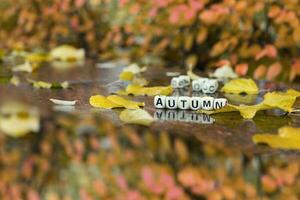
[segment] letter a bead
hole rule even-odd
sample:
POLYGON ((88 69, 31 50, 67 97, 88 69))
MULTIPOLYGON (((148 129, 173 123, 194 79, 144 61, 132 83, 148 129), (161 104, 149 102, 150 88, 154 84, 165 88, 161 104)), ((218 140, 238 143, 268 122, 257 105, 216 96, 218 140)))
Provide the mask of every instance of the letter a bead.
POLYGON ((186 96, 180 96, 182 97, 178 97, 178 108, 181 109, 186 110, 190 108, 190 97, 186 96))
POLYGON ((166 107, 166 96, 155 96, 154 99, 154 104, 155 108, 159 108, 161 109, 166 107))

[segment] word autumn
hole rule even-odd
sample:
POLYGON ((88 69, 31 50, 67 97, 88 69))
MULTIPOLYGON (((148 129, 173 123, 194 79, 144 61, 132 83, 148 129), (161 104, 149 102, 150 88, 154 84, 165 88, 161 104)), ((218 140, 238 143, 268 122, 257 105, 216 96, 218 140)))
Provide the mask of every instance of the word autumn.
POLYGON ((189 110, 187 109, 196 110, 202 109, 205 110, 209 110, 220 109, 225 106, 227 105, 227 99, 223 98, 203 97, 194 97, 182 96, 178 97, 174 96, 155 96, 154 99, 154 105, 155 107, 160 109, 164 108, 171 109, 178 109, 189 110))
MULTIPOLYGON (((208 93, 211 94, 216 92, 218 88, 219 85, 217 80, 216 79, 200 78, 199 79, 193 80, 192 83, 192 90, 198 92, 208 93)), ((171 86, 175 89, 188 87, 190 84, 190 79, 189 77, 185 75, 180 75, 182 76, 172 78, 171 82, 171 86)))
POLYGON ((171 110, 157 109, 154 113, 154 119, 162 121, 174 121, 185 122, 203 124, 213 124, 215 120, 214 118, 206 114, 198 113, 189 113, 192 111, 178 110, 171 110))

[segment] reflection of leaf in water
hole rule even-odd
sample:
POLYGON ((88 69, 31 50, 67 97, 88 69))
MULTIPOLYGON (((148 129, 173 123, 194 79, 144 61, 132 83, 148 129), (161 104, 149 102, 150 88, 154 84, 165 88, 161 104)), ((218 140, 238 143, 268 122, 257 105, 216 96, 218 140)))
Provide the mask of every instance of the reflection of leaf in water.
POLYGON ((120 118, 123 122, 133 124, 138 124, 147 126, 151 124, 154 120, 154 118, 146 111, 142 109, 131 110, 127 109, 120 113, 120 118))
POLYGON ((289 116, 271 116, 267 116, 263 113, 258 113, 256 117, 255 116, 254 121, 257 127, 260 132, 271 132, 278 129, 279 128, 290 123, 291 119, 289 116))
POLYGON ((14 102, 10 102, 5 104, 1 106, 0 111, 0 130, 4 133, 10 136, 15 137, 20 137, 27 134, 27 133, 34 132, 38 132, 40 128, 39 117, 39 113, 37 109, 37 108, 14 102))
POLYGON ((252 137, 253 142, 261 144, 266 144, 273 148, 288 149, 300 149, 300 128, 287 127, 283 127, 278 130, 279 135, 269 134, 257 134, 252 137))
POLYGON ((224 113, 221 115, 217 115, 213 116, 216 121, 216 124, 221 124, 219 125, 225 126, 229 128, 236 128, 240 126, 244 121, 240 116, 238 113, 224 113))

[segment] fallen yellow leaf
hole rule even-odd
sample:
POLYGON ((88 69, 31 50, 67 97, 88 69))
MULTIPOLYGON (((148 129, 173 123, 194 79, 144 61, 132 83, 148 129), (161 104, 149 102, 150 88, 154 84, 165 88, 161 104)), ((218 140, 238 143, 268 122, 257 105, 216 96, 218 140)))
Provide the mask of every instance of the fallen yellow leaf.
POLYGON ((96 96, 91 96, 89 100, 89 102, 93 107, 109 109, 123 107, 118 104, 116 104, 109 100, 105 97, 101 95, 94 95, 96 96))
POLYGON ((113 103, 118 105, 122 107, 124 107, 128 109, 139 109, 139 107, 143 107, 145 105, 144 102, 138 102, 132 101, 116 95, 111 95, 106 98, 113 103))
POLYGON ((242 93, 251 94, 258 94, 259 91, 257 86, 255 82, 251 79, 246 79, 242 78, 240 79, 235 79, 230 81, 226 84, 225 84, 221 90, 222 92, 229 93, 238 94, 242 93))
POLYGON ((287 127, 283 127, 278 130, 278 133, 280 137, 287 138, 291 138, 295 139, 300 140, 300 128, 291 127, 285 126, 287 127))
POLYGON ((270 134, 257 134, 252 137, 252 140, 256 143, 263 143, 269 145, 269 146, 274 148, 289 149, 300 149, 300 128, 297 128, 285 126, 286 127, 281 127, 278 131, 278 135, 270 134))
POLYGON ((74 62, 80 60, 84 60, 85 56, 85 50, 83 49, 76 49, 75 47, 68 45, 63 45, 57 47, 52 50, 51 49, 50 55, 50 59, 53 60, 59 60, 67 62, 74 62))
POLYGON ((31 53, 25 56, 25 60, 29 62, 34 63, 34 62, 39 63, 49 61, 49 56, 47 54, 37 53, 31 53))
POLYGON ((125 110, 123 110, 120 114, 120 118, 123 122, 127 123, 136 124, 145 125, 147 126, 151 124, 154 120, 154 118, 146 111, 142 109, 131 110, 127 109, 125 110))
POLYGON ((132 81, 134 77, 134 74, 131 72, 127 71, 123 71, 119 76, 120 81, 121 80, 128 81, 132 81))
POLYGON ((165 86, 147 87, 143 87, 139 85, 135 84, 131 84, 126 87, 126 92, 127 94, 138 95, 146 95, 151 96, 160 95, 164 95, 168 96, 169 95, 173 92, 173 88, 170 86, 165 86))
POLYGON ((270 93, 266 93, 264 97, 263 103, 268 106, 275 108, 279 108, 285 111, 290 112, 292 111, 292 107, 296 99, 296 96, 292 95, 287 94, 289 93, 277 92, 272 92, 270 93))
POLYGON ((240 112, 241 116, 246 119, 252 119, 258 111, 263 110, 279 108, 287 112, 292 112, 293 110, 292 108, 297 97, 300 96, 300 92, 291 89, 285 92, 276 92, 266 93, 264 97, 264 99, 261 103, 254 105, 240 105, 238 106, 229 104, 226 106, 220 109, 211 111, 200 110, 199 112, 207 114, 214 114, 226 112, 236 112, 236 111, 240 112))

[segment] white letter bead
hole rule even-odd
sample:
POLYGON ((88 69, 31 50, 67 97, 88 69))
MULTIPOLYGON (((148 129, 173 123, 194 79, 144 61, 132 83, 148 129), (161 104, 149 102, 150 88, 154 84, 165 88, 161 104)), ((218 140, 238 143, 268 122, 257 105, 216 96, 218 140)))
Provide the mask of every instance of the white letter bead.
POLYGON ((171 79, 171 86, 174 88, 178 88, 178 80, 179 82, 178 78, 175 77, 171 79))
POLYGON ((185 75, 181 75, 180 74, 179 79, 185 80, 184 81, 185 86, 189 86, 190 84, 190 80, 189 76, 185 75))
POLYGON ((186 85, 185 79, 180 77, 177 78, 178 82, 178 88, 184 88, 186 85))
POLYGON ((180 96, 182 97, 178 97, 178 108, 181 109, 185 110, 190 108, 190 97, 186 96, 180 96))
POLYGON ((192 83, 192 90, 195 91, 201 91, 202 89, 200 81, 196 80, 193 80, 192 83))
POLYGON ((161 108, 159 109, 164 108, 166 107, 166 96, 155 96, 154 99, 154 104, 155 108, 161 108))
POLYGON ((201 106, 203 110, 213 110, 214 104, 214 98, 212 97, 202 97, 202 104, 201 106))
POLYGON ((214 93, 216 92, 218 88, 218 84, 217 80, 210 80, 206 81, 202 87, 203 94, 204 93, 214 93))
POLYGON ((214 100, 214 109, 220 109, 227 105, 227 99, 225 98, 217 98, 215 99, 214 100))
POLYGON ((166 108, 171 109, 177 109, 178 105, 178 97, 171 96, 167 96, 169 97, 166 97, 166 108))
POLYGON ((193 110, 199 110, 201 107, 202 102, 201 97, 191 97, 190 100, 190 109, 193 110))

